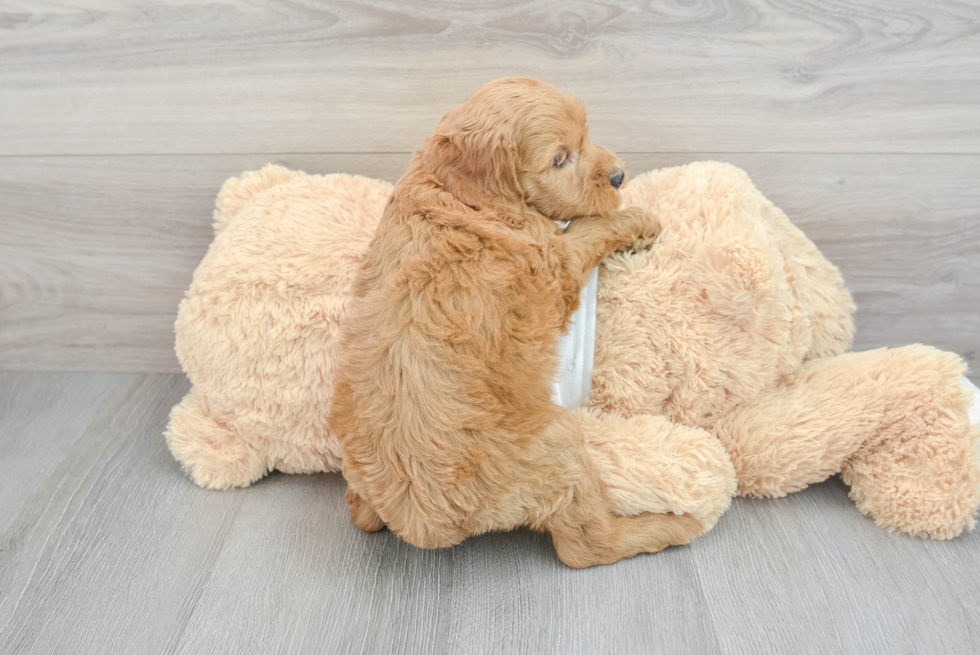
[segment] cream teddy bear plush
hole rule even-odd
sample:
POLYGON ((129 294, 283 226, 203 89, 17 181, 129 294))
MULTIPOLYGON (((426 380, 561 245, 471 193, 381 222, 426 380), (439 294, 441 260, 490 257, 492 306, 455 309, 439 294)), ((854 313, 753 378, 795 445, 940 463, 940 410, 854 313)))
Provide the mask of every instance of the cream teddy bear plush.
MULTIPOLYGON (((600 265, 595 303, 594 361, 586 406, 577 410, 593 458, 619 513, 668 512, 691 514, 710 529, 735 494, 779 497, 840 472, 860 510, 884 527, 935 538, 950 538, 970 526, 980 498, 977 434, 967 415, 972 395, 959 384, 964 367, 956 356, 923 346, 844 354, 851 342, 853 304, 839 274, 806 237, 754 187, 745 172, 726 164, 704 162, 639 175, 623 190, 624 204, 648 208, 660 218, 663 232, 649 251, 614 255, 600 265)), ((340 332, 355 271, 369 244, 392 187, 387 183, 349 175, 317 176, 271 166, 227 181, 219 194, 214 218, 215 238, 181 304, 175 328, 177 354, 193 388, 172 413, 166 436, 172 453, 199 485, 211 488, 245 487, 274 469, 289 473, 340 471, 342 451, 327 422, 340 332)))

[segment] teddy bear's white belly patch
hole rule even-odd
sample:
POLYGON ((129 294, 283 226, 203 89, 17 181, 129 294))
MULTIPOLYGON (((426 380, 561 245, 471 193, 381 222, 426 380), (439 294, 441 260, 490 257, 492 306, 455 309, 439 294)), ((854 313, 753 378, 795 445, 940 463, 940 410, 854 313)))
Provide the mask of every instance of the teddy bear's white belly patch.
MULTIPOLYGON (((980 388, 976 387, 966 376, 961 376, 960 382, 962 387, 972 392, 972 401, 968 411, 969 420, 971 425, 975 426, 980 425, 980 388)), ((977 449, 978 461, 980 461, 980 438, 975 444, 977 449)))
POLYGON ((974 425, 980 424, 980 388, 976 387, 969 379, 962 375, 961 380, 961 386, 971 391, 973 395, 973 399, 968 412, 970 423, 974 425))
POLYGON ((598 275, 598 267, 592 271, 581 293, 579 307, 572 317, 568 333, 562 336, 559 343, 560 365, 557 377, 553 384, 553 402, 568 409, 574 409, 584 406, 591 388, 594 360, 598 275))

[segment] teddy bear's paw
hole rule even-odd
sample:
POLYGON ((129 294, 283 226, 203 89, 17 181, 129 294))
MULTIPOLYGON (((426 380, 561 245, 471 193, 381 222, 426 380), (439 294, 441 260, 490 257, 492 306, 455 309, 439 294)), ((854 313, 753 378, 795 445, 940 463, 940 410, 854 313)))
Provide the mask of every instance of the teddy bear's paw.
POLYGON ((880 451, 849 461, 842 468, 841 477, 851 488, 849 495, 861 512, 874 520, 877 525, 890 531, 897 531, 920 537, 942 540, 954 538, 975 525, 974 516, 980 504, 978 461, 972 446, 977 439, 975 426, 970 433, 965 430, 941 435, 934 431, 918 434, 897 448, 880 451), (951 437, 964 443, 964 447, 957 448, 949 442, 951 437))
POLYGON ((675 424, 661 416, 640 415, 628 418, 612 414, 602 414, 595 410, 580 410, 577 414, 582 422, 588 450, 617 512, 624 517, 645 513, 689 515, 701 523, 704 531, 708 531, 727 508, 736 488, 735 472, 727 453, 718 440, 707 431, 675 424))
POLYGON ((973 527, 980 500, 980 454, 977 449, 980 432, 969 411, 974 400, 972 385, 961 384, 962 363, 956 355, 919 345, 877 351, 879 373, 886 381, 881 392, 888 395, 882 427, 875 436, 874 447, 864 447, 841 467, 842 478, 851 488, 850 495, 860 510, 886 529, 934 539, 950 539, 973 527))
POLYGON ((228 425, 215 419, 209 411, 208 403, 192 390, 181 403, 173 408, 165 435, 169 447, 174 457, 189 474, 195 483, 204 488, 223 489, 248 486, 266 474, 269 470, 264 457, 230 429, 228 425))

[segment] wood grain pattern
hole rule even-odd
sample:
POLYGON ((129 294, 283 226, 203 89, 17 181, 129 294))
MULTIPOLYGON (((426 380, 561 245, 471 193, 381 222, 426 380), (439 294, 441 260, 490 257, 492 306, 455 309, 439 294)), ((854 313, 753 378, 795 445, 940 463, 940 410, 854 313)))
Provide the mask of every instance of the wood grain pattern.
POLYGON ((887 533, 859 515, 847 495, 847 487, 836 478, 779 500, 738 499, 712 535, 692 549, 723 652, 758 653, 917 653, 922 652, 965 653, 974 651, 980 625, 978 595, 961 591, 980 584, 980 540, 976 533, 949 542, 929 542, 887 533), (734 589, 741 602, 730 602, 734 589))
POLYGON ((62 2, 10 3, 0 11, 0 89, 0 155, 79 154, 409 152, 443 112, 487 81, 506 75, 537 75, 581 96, 589 106, 596 137, 619 152, 872 152, 979 153, 980 145, 980 5, 954 0, 871 0, 819 3, 808 0, 604 0, 458 3, 394 0, 297 2, 293 0, 152 0, 128 4, 107 0, 67 0, 62 2))
POLYGON ((0 480, 0 653, 390 653, 394 654, 467 653, 685 653, 972 652, 980 636, 980 533, 945 543, 888 534, 860 515, 836 480, 778 500, 737 500, 712 532, 689 546, 577 572, 561 566, 547 537, 525 531, 484 535, 447 550, 419 551, 387 533, 363 534, 349 521, 339 475, 272 476, 245 490, 215 492, 198 489, 178 470, 161 437, 169 409, 188 388, 182 375, 4 373, 0 375, 0 480))
MULTIPOLYGON (((172 328, 177 306, 213 236, 210 218, 217 190, 226 178, 272 160, 290 163, 294 160, 262 156, 188 157, 5 158, 0 161, 0 191, 8 200, 0 206, 0 309, 0 368, 29 369, 175 371, 172 328)), ((396 178, 410 156, 338 156, 296 161, 300 164, 318 163, 325 170, 343 170, 346 164, 370 176, 396 178)))
MULTIPOLYGON (((343 171, 396 180, 411 155, 369 155, 284 155, 0 158, 0 234, 0 370, 38 370, 178 371, 171 332, 177 305, 211 239, 211 212, 217 189, 226 177, 271 161, 317 173, 343 171)), ((976 366, 980 340, 980 156, 862 155, 704 155, 625 155, 628 166, 634 172, 707 158, 725 159, 747 170, 760 190, 788 213, 842 270, 858 304, 856 349, 921 342, 957 352, 976 366)))

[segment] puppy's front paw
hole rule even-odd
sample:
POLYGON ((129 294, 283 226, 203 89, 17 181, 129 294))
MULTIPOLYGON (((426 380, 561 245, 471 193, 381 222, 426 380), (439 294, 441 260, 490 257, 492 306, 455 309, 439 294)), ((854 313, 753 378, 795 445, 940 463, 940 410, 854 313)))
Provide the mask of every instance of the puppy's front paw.
POLYGON ((623 251, 632 254, 634 254, 650 250, 656 241, 659 234, 647 237, 640 237, 630 244, 625 247, 623 251))
POLYGON ((648 212, 637 207, 630 207, 619 211, 621 218, 626 223, 629 241, 621 248, 619 252, 637 253, 649 250, 654 244, 660 234, 660 226, 658 221, 648 212))

